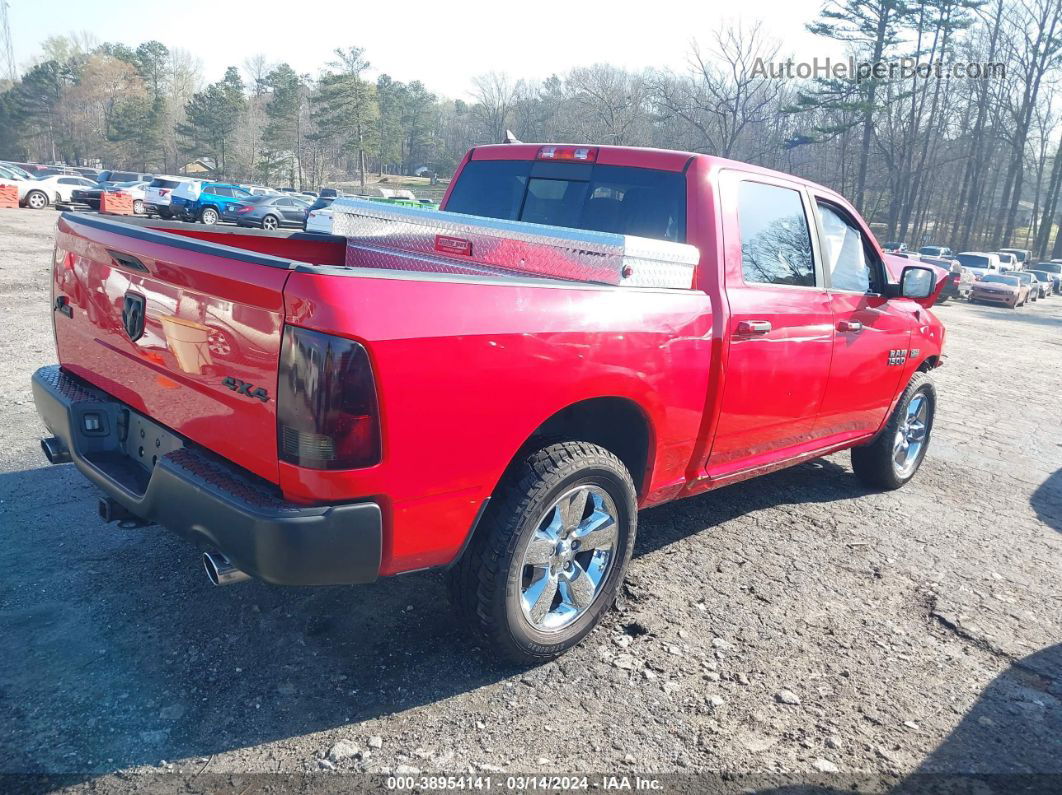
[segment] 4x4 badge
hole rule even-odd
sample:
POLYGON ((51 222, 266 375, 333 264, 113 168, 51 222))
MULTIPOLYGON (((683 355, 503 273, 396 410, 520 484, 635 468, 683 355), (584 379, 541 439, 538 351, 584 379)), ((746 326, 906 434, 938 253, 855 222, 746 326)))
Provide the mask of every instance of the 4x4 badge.
POLYGON ((263 402, 267 402, 269 398, 267 390, 261 387, 256 387, 252 384, 232 377, 225 377, 222 381, 223 385, 239 394, 258 399, 263 402))

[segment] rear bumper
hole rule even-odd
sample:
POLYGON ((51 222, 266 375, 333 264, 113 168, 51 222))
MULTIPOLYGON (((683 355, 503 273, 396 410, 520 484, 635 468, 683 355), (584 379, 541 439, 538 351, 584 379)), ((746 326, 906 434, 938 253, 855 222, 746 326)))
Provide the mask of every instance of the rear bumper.
POLYGON ((163 429, 180 446, 160 456, 150 470, 126 454, 121 428, 129 426, 129 407, 53 365, 38 370, 31 379, 36 408, 47 427, 65 446, 79 471, 133 515, 162 525, 206 547, 220 551, 241 570, 267 582, 284 585, 357 584, 371 582, 378 578, 382 546, 382 516, 379 506, 373 502, 307 507, 285 501, 274 487, 221 458, 192 445, 163 429), (83 427, 87 412, 102 418, 100 431, 88 434, 83 427))

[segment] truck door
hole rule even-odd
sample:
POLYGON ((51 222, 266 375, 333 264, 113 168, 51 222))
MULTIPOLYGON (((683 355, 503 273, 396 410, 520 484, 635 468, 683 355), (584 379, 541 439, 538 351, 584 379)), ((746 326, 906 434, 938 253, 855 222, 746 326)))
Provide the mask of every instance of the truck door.
POLYGON ((817 236, 812 235, 810 197, 801 185, 778 178, 726 170, 718 176, 723 219, 725 292, 730 306, 729 351, 725 366, 720 413, 714 441, 705 470, 711 478, 754 468, 787 456, 783 451, 808 444, 813 437, 815 421, 826 385, 833 346, 833 320, 830 301, 816 253, 817 236))
POLYGON ((885 294, 886 269, 867 232, 851 211, 823 196, 814 196, 820 246, 834 323, 833 355, 829 378, 820 413, 818 428, 821 435, 847 434, 854 435, 876 431, 883 421, 899 386, 899 378, 905 371, 915 314, 925 311, 911 301, 886 299, 885 294))

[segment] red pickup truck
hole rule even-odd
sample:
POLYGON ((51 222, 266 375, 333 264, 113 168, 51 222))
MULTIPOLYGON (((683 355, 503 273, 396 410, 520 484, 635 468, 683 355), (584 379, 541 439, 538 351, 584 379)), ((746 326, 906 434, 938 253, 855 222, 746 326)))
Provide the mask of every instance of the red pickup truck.
MULTIPOLYGON (((553 658, 584 638, 612 605, 634 547, 637 511, 851 447, 854 472, 868 485, 895 490, 915 475, 929 444, 937 398, 928 372, 940 364, 944 330, 930 309, 941 286, 931 268, 907 265, 896 279, 866 224, 844 199, 826 188, 787 175, 705 155, 635 148, 508 145, 476 147, 466 155, 443 202, 444 216, 553 230, 674 243, 695 254, 685 287, 635 286, 520 273, 472 273, 427 267, 371 267, 339 237, 246 230, 64 213, 59 220, 52 269, 53 322, 59 362, 32 377, 36 406, 51 435, 41 445, 52 463, 71 462, 103 491, 99 510, 104 519, 159 523, 200 543, 210 578, 219 585, 252 577, 277 584, 365 583, 387 575, 446 567, 455 606, 484 640, 509 657, 526 661, 553 658)), ((441 258, 474 255, 466 241, 442 238, 441 258)))

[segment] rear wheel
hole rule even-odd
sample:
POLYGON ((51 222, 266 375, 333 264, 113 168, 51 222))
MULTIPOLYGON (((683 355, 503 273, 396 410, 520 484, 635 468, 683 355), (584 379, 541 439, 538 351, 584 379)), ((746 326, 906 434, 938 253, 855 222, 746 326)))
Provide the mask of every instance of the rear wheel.
POLYGON ((144 214, 145 210, 143 201, 138 199, 133 201, 133 210, 134 214, 139 215, 144 214))
POLYGON ((217 223, 219 219, 218 211, 212 207, 205 207, 200 214, 200 221, 204 224, 209 225, 213 225, 217 223))
POLYGON ((28 193, 26 197, 26 204, 29 208, 37 210, 42 209, 49 204, 48 196, 43 191, 37 190, 33 190, 28 193))
POLYGON ((279 220, 275 216, 267 215, 262 220, 262 228, 268 230, 276 230, 279 226, 279 220))
POLYGON ((636 492, 629 472, 613 453, 587 442, 562 442, 537 450, 511 469, 489 505, 475 538, 449 576, 450 599, 476 634, 502 656, 519 663, 534 663, 552 659, 579 643, 595 627, 614 602, 633 549, 637 523, 636 492))
POLYGON ((917 372, 912 378, 884 428, 871 444, 851 449, 851 458, 854 472, 861 481, 871 487, 888 490, 900 488, 911 479, 920 467, 929 444, 935 412, 936 400, 935 386, 927 373, 917 372))

